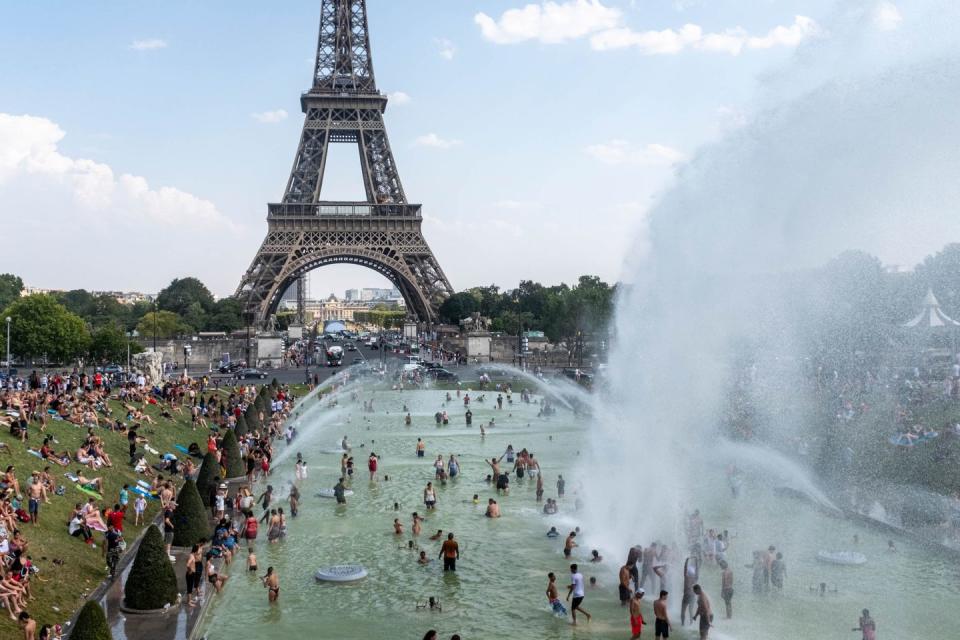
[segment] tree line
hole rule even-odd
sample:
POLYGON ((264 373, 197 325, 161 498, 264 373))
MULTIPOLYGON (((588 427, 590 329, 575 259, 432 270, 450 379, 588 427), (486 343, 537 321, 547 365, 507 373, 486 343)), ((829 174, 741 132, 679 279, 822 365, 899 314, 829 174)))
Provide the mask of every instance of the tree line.
POLYGON ((443 303, 439 310, 441 321, 447 324, 456 324, 476 313, 490 319, 492 330, 516 335, 517 331, 542 331, 551 341, 556 342, 575 336, 579 332, 599 334, 605 331, 612 315, 617 286, 608 284, 596 276, 584 275, 572 286, 565 284, 547 286, 528 280, 522 280, 517 288, 501 290, 497 285, 473 288, 454 294, 443 303))
MULTIPOLYGON (((200 331, 219 331, 230 332, 243 327, 241 306, 233 297, 216 300, 204 284, 194 277, 175 279, 159 293, 155 301, 141 301, 126 305, 107 294, 95 294, 83 289, 20 297, 24 287, 21 277, 10 274, 0 274, 0 305, 4 318, 11 317, 10 336, 12 354, 24 360, 32 359, 35 363, 67 363, 82 358, 101 363, 125 361, 128 346, 132 354, 141 351, 139 344, 131 339, 134 332, 144 337, 167 339, 200 331)), ((0 344, 6 354, 6 333, 5 326, 0 344)))

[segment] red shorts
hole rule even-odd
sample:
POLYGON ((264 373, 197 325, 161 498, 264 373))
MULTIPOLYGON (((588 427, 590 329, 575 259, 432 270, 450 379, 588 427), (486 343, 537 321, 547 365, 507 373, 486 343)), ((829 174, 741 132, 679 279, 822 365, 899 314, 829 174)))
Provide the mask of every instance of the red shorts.
POLYGON ((630 616, 631 632, 635 636, 640 634, 642 629, 643 623, 644 622, 642 616, 630 616))

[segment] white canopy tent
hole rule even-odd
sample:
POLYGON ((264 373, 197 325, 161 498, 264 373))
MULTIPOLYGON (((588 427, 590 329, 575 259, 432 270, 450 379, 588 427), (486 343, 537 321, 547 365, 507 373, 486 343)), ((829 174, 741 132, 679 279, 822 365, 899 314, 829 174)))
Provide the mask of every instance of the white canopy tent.
POLYGON ((960 323, 953 319, 943 312, 937 299, 931 289, 929 289, 922 303, 923 309, 917 316, 902 325, 908 328, 953 328, 960 327, 960 323))

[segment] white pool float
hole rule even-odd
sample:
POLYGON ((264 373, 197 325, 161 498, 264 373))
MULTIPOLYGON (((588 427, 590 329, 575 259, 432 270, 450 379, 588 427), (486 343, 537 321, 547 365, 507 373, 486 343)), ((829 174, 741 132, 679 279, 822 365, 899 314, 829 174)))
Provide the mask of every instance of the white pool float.
POLYGON ((866 563, 867 559, 865 555, 861 553, 852 551, 824 551, 822 550, 817 553, 817 557, 820 561, 840 565, 862 565, 866 563))
POLYGON ((316 572, 315 577, 316 581, 337 582, 342 583, 359 581, 368 576, 367 570, 362 565, 350 564, 336 565, 321 568, 316 572))
MULTIPOLYGON (((326 488, 318 491, 316 495, 322 498, 335 498, 335 491, 331 488, 326 488)), ((349 497, 354 495, 353 491, 347 488, 344 492, 344 497, 349 497)))

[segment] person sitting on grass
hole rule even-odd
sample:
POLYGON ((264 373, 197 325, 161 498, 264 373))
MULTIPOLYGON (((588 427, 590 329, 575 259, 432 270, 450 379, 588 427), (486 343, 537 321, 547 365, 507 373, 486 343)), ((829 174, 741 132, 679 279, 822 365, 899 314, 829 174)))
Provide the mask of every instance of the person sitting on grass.
POLYGON ((90 497, 82 509, 85 523, 92 529, 105 532, 107 528, 106 524, 103 519, 95 498, 90 497))
POLYGON ((13 494, 18 496, 21 495, 21 489, 15 474, 15 468, 13 465, 9 465, 6 469, 3 479, 3 483, 8 491, 8 492, 12 490, 13 494))
POLYGON ((68 450, 58 454, 54 451, 51 445, 51 438, 44 438, 44 440, 39 452, 43 459, 61 466, 68 466, 70 460, 70 456, 68 450))
POLYGON ((88 478, 84 476, 81 469, 78 469, 76 475, 78 484, 84 488, 95 491, 102 494, 103 486, 103 481, 101 477, 88 478))
POLYGON ((0 603, 3 603, 11 620, 17 620, 17 617, 27 605, 24 586, 18 583, 13 577, 11 572, 4 579, 0 580, 0 603))

